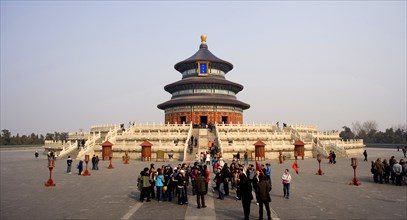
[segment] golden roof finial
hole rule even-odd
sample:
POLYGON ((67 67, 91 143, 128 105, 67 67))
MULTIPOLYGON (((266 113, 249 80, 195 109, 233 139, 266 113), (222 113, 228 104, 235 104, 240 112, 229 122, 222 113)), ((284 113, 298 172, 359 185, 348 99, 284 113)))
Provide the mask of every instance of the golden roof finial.
POLYGON ((206 39, 208 37, 204 34, 202 35, 201 36, 201 44, 206 44, 206 39))

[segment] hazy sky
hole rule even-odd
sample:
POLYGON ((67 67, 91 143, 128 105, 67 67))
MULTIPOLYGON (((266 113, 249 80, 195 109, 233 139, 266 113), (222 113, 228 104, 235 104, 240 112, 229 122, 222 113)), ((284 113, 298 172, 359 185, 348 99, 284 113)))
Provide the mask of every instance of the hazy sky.
POLYGON ((251 105, 244 113, 244 121, 248 123, 269 123, 308 124, 318 126, 320 130, 341 130, 344 125, 350 126, 357 121, 376 120, 380 130, 406 123, 406 1, 313 1, 207 2, 65 1, 61 2, 45 1, 1 1, 1 129, 8 129, 14 134, 45 133, 49 132, 89 130, 92 125, 114 123, 143 122, 164 122, 164 111, 157 109, 157 105, 170 99, 171 95, 164 91, 163 87, 181 79, 181 74, 174 69, 174 64, 193 55, 199 48, 201 34, 206 34, 209 50, 218 57, 232 63, 235 68, 225 76, 229 80, 244 85, 244 89, 237 95, 238 99, 251 105))

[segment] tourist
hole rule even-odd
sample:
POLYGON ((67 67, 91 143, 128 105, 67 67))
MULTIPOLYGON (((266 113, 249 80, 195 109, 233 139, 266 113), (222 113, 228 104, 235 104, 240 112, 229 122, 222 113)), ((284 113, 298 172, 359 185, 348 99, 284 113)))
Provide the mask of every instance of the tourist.
POLYGON ((199 158, 199 164, 203 165, 202 164, 204 163, 205 155, 204 157, 204 152, 201 152, 199 158))
POLYGON ((373 179, 376 184, 378 181, 378 175, 375 163, 374 161, 371 161, 371 172, 373 175, 373 179))
POLYGON ((266 163, 266 172, 265 170, 266 177, 270 185, 272 185, 271 178, 271 174, 272 170, 271 165, 270 163, 266 163))
POLYGON ((383 179, 384 171, 385 171, 384 164, 382 163, 380 158, 377 158, 376 163, 375 161, 376 175, 377 175, 376 179, 376 183, 380 182, 381 184, 383 183, 383 179))
POLYGON ((206 152, 206 156, 205 163, 206 165, 210 165, 211 164, 210 153, 208 152, 206 152))
POLYGON ((238 151, 236 155, 236 159, 238 163, 240 160, 240 152, 238 151))
POLYGON ((205 196, 208 192, 208 187, 210 180, 210 173, 208 169, 207 170, 207 165, 204 165, 203 168, 205 175, 204 173, 205 181, 205 196))
POLYGON ((395 184, 395 173, 393 167, 396 161, 395 157, 393 156, 392 156, 389 161, 391 174, 390 177, 390 178, 392 182, 392 184, 395 184))
POLYGON ((96 157, 94 154, 91 160, 92 164, 92 170, 95 170, 96 168, 95 163, 96 165, 96 157))
POLYGON ((290 188, 291 176, 288 169, 285 169, 285 170, 281 178, 282 180, 284 196, 285 198, 289 199, 290 192, 290 188))
POLYGON ((402 150, 404 158, 406 158, 407 146, 404 146, 404 148, 402 150))
POLYGON ((406 162, 402 159, 400 159, 400 164, 402 167, 402 174, 401 172, 402 179, 402 183, 407 184, 407 166, 406 162))
POLYGON ((329 164, 332 164, 333 163, 333 159, 331 158, 333 158, 332 151, 330 151, 329 155, 328 159, 329 157, 329 164))
POLYGON ((98 167, 99 162, 99 158, 100 157, 96 156, 95 163, 95 169, 98 170, 99 170, 99 165, 98 167))
POLYGON ((71 174, 71 170, 72 162, 73 162, 71 157, 69 156, 68 155, 67 162, 67 173, 71 174))
POLYGON ((218 195, 217 199, 223 200, 224 198, 224 182, 225 182, 223 173, 221 172, 223 168, 219 167, 217 168, 217 172, 215 176, 214 181, 216 184, 216 188, 218 192, 218 195))
POLYGON ((151 165, 150 163, 150 168, 149 172, 150 184, 151 182, 149 193, 151 193, 151 196, 149 196, 153 199, 155 199, 155 189, 154 191, 155 183, 155 179, 156 173, 157 175, 153 162, 151 165))
POLYGON ((259 205, 259 195, 258 195, 256 190, 257 186, 258 182, 259 184, 260 178, 260 170, 254 170, 254 175, 251 181, 252 182, 252 186, 255 191, 256 200, 256 204, 259 205))
POLYGON ((164 197, 164 201, 172 201, 172 191, 173 193, 172 186, 172 180, 171 182, 172 169, 170 163, 169 165, 165 167, 164 172, 164 186, 163 190, 166 186, 166 190, 164 190, 164 197))
POLYGON ((187 185, 187 179, 186 175, 185 170, 181 170, 180 173, 180 175, 178 175, 178 186, 177 184, 178 190, 178 203, 179 205, 188 204, 187 193, 185 189, 187 185))
POLYGON ((238 186, 240 190, 240 197, 241 197, 244 214, 244 218, 245 220, 249 220, 250 211, 250 207, 251 201, 253 198, 252 192, 252 188, 248 178, 246 174, 243 172, 243 168, 239 168, 239 173, 238 186))
POLYGON ((388 162, 387 163, 387 159, 384 159, 383 161, 384 169, 384 173, 383 178, 384 176, 384 181, 385 183, 389 183, 390 177, 390 172, 391 174, 390 167, 390 166, 388 162))
POLYGON ((155 185, 157 193, 156 192, 158 202, 162 202, 164 199, 164 191, 163 193, 164 181, 165 181, 163 173, 164 171, 160 168, 158 168, 157 171, 157 175, 155 179, 155 185))
POLYGON ((234 163, 232 163, 230 167, 231 176, 230 179, 232 191, 235 187, 236 189, 236 184, 235 182, 237 170, 236 169, 236 164, 234 163))
POLYGON ((368 161, 367 158, 368 154, 367 156, 367 151, 365 149, 363 153, 364 157, 364 161, 368 161))
POLYGON ((78 171, 79 171, 78 175, 81 175, 82 174, 83 166, 83 162, 84 161, 80 160, 77 166, 78 171))
POLYGON ((249 164, 248 168, 247 169, 247 173, 250 183, 251 185, 253 180, 253 179, 256 173, 256 169, 255 171, 254 166, 253 164, 249 164))
POLYGON ((225 165, 225 161, 221 153, 220 152, 218 157, 219 165, 223 167, 225 165))
POLYGON ((336 155, 334 151, 332 151, 332 163, 335 164, 336 164, 336 155))
POLYGON ((247 150, 244 154, 244 163, 247 168, 248 165, 248 155, 247 150))
POLYGON ((192 144, 190 144, 189 147, 189 154, 192 154, 193 150, 192 144))
POLYGON ((218 163, 216 158, 217 157, 213 156, 212 161, 213 173, 216 173, 216 167, 218 163))
POLYGON ((141 199, 142 197, 143 181, 143 176, 142 178, 144 171, 140 171, 140 173, 137 179, 137 187, 140 192, 140 196, 139 200, 142 201, 144 201, 141 199))
POLYGON ((258 195, 259 209, 259 219, 262 220, 263 218, 263 205, 264 203, 267 212, 268 220, 271 220, 271 215, 269 203, 271 202, 270 194, 269 193, 271 190, 271 186, 268 181, 267 177, 261 174, 260 181, 257 185, 256 190, 256 195, 258 195))
POLYGON ((196 194, 195 181, 195 180, 198 175, 198 164, 199 163, 195 162, 193 167, 188 172, 189 176, 191 180, 192 190, 192 195, 195 195, 196 194))
POLYGON ((195 162, 199 162, 200 157, 198 151, 195 155, 195 162))
POLYGON ((142 190, 140 196, 140 202, 144 202, 145 197, 147 197, 147 202, 150 202, 150 194, 151 186, 150 179, 149 168, 147 167, 146 166, 142 172, 141 171, 142 181, 142 190))
POLYGON ((206 206, 205 203, 206 181, 205 176, 204 178, 203 173, 202 171, 198 171, 198 176, 195 178, 194 187, 196 190, 197 203, 197 207, 198 209, 202 207, 203 208, 207 207, 206 206))
POLYGON ((172 197, 174 197, 178 195, 179 194, 178 185, 178 177, 179 173, 178 173, 180 169, 179 169, 176 167, 175 167, 172 174, 171 175, 171 182, 170 182, 172 186, 171 185, 172 190, 171 195, 172 193, 172 197))
POLYGON ((222 169, 222 171, 224 178, 224 190, 225 194, 223 195, 228 196, 229 194, 229 183, 232 177, 231 177, 232 175, 230 169, 227 164, 228 163, 225 163, 222 169))
POLYGON ((397 186, 401 186, 402 180, 402 167, 397 160, 395 160, 395 164, 393 166, 393 171, 395 174, 395 182, 397 186))
POLYGON ((38 158, 39 154, 38 151, 35 151, 35 158, 38 158))

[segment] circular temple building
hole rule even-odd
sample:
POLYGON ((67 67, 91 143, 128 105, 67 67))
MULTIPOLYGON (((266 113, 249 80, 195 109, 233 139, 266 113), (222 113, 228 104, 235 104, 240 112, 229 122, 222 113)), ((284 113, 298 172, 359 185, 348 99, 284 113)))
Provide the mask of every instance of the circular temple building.
POLYGON ((182 79, 178 81, 165 86, 164 89, 173 95, 170 100, 156 106, 165 111, 165 123, 176 124, 188 123, 205 125, 220 123, 231 124, 243 123, 243 110, 247 109, 251 106, 236 99, 236 94, 244 89, 242 85, 226 80, 225 76, 234 66, 230 63, 218 58, 209 51, 206 42, 206 36, 202 34, 200 48, 194 55, 187 59, 176 64, 174 68, 182 74, 182 79))

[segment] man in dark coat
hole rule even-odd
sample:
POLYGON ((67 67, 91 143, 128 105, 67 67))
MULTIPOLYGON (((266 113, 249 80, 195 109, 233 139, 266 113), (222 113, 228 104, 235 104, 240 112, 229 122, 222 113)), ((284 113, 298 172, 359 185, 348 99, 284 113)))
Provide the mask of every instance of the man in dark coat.
POLYGON ((95 170, 96 168, 95 163, 96 165, 96 157, 94 154, 91 161, 92 163, 92 170, 95 170))
POLYGON ((206 206, 205 203, 206 183, 206 179, 203 175, 202 171, 198 171, 198 176, 196 177, 194 182, 196 191, 197 201, 197 207, 198 209, 202 207, 203 208, 207 207, 206 206))
POLYGON ((267 177, 263 175, 260 176, 260 181, 256 186, 256 194, 258 195, 259 209, 259 219, 263 219, 263 205, 264 203, 267 212, 268 220, 271 220, 271 216, 269 204, 271 201, 270 195, 269 192, 271 191, 271 187, 268 181, 267 182, 267 177))
POLYGON ((84 161, 80 160, 78 166, 77 167, 79 171, 78 175, 81 175, 82 174, 83 166, 83 162, 84 161))
POLYGON ((243 171, 243 167, 239 168, 239 180, 238 184, 239 186, 242 203, 244 212, 244 218, 245 220, 249 220, 250 210, 250 205, 252 198, 253 200, 252 189, 251 184, 247 176, 243 171))

